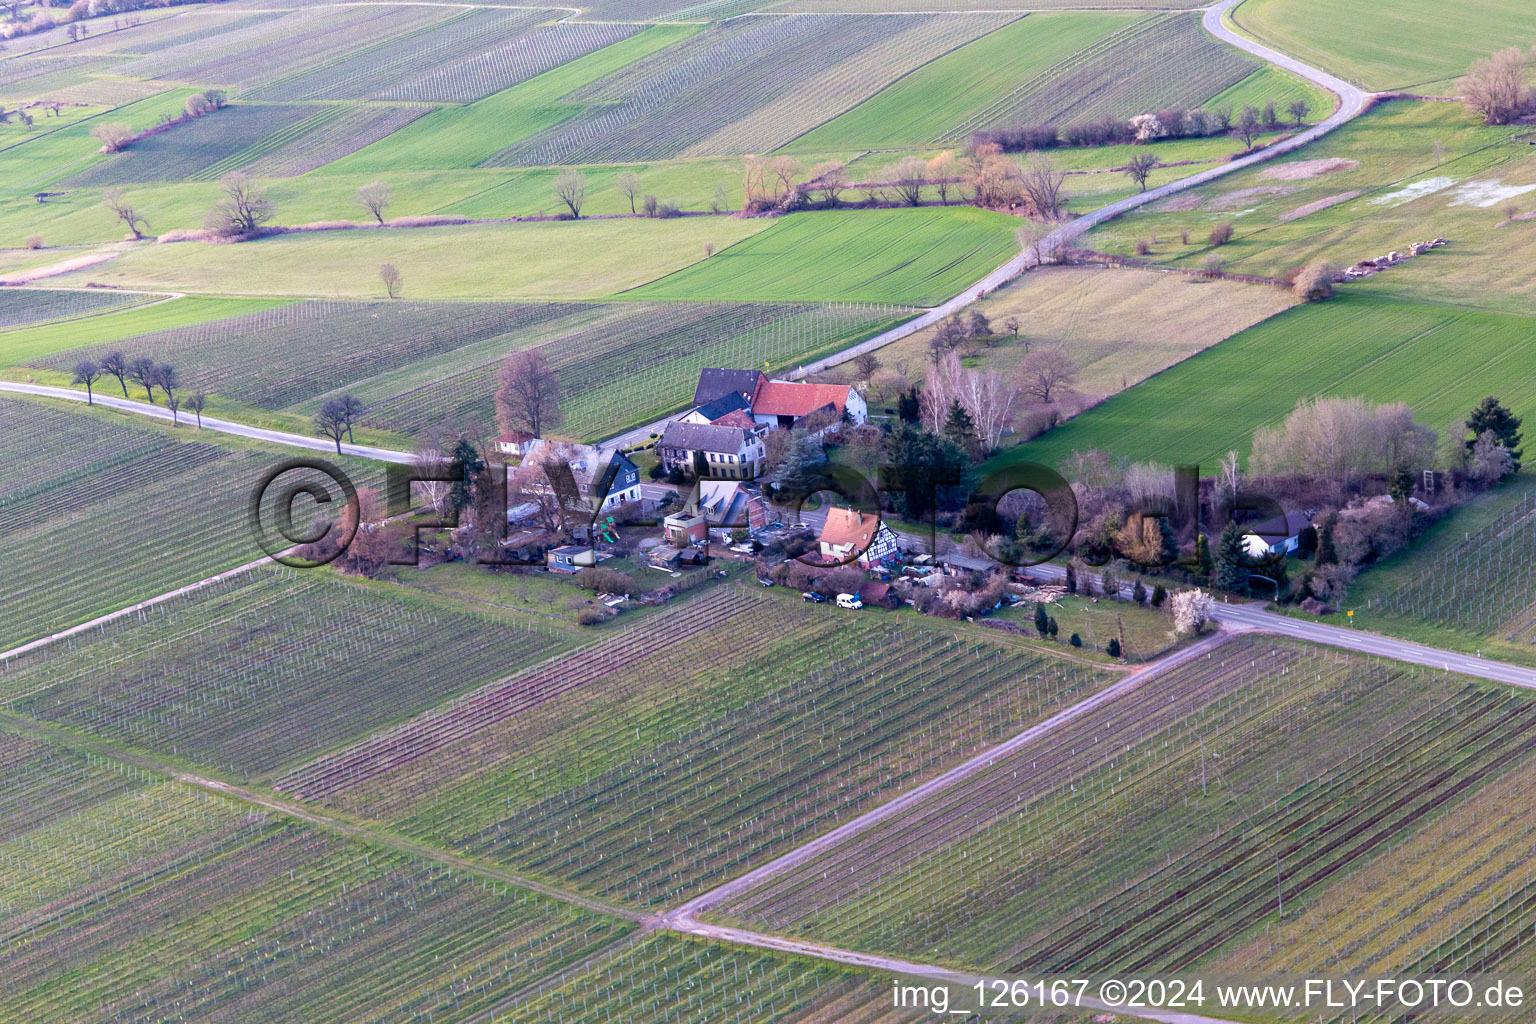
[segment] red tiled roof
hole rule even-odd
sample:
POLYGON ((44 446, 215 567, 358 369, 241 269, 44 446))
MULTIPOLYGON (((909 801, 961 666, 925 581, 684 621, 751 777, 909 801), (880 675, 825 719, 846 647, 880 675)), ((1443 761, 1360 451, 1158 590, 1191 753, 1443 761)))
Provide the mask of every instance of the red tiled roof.
POLYGON ((752 430, 758 428, 756 423, 746 412, 739 410, 734 410, 719 418, 711 421, 713 425, 719 426, 736 427, 752 430))
POLYGON ((867 515, 854 510, 833 507, 829 510, 818 540, 829 545, 852 545, 853 549, 864 550, 871 544, 880 525, 880 517, 872 514, 867 515))
POLYGON ((840 415, 844 412, 850 388, 846 385, 766 380, 760 381, 752 398, 753 415, 770 415, 802 417, 829 405, 840 415))

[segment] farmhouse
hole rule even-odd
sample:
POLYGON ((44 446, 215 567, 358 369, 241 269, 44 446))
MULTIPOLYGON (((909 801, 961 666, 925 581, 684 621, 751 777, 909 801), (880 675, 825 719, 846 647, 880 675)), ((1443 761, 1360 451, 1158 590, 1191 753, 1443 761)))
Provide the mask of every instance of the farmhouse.
POLYGON ((523 431, 514 431, 500 435, 493 442, 496 451, 503 455, 520 459, 526 455, 537 439, 530 433, 523 431))
POLYGON ((760 438, 754 432, 738 427, 693 424, 674 421, 668 424, 656 448, 662 464, 667 470, 680 469, 696 473, 700 476, 719 479, 754 479, 765 456, 765 450, 760 438))
POLYGON ((897 536, 877 515, 862 513, 856 510, 833 507, 829 510, 818 539, 820 554, 826 561, 845 562, 852 557, 860 567, 868 568, 886 564, 895 559, 898 553, 897 536))
POLYGON ((680 422, 704 425, 717 424, 730 417, 732 413, 743 413, 748 423, 751 424, 750 413, 751 405, 749 397, 738 392, 731 392, 720 397, 696 407, 681 417, 680 422))
MULTIPOLYGON (((573 510, 592 510, 610 512, 624 504, 641 502, 642 496, 639 468, 624 453, 616 451, 606 457, 597 447, 586 445, 570 445, 560 452, 558 458, 546 466, 546 473, 561 496, 561 505, 574 506, 573 510), (562 459, 569 468, 571 481, 576 489, 575 495, 565 495, 558 478, 563 474, 557 465, 562 459)), ((531 439, 525 447, 525 458, 543 452, 549 444, 543 439, 531 439)))
POLYGON ((1309 524, 1307 517, 1297 512, 1288 512, 1283 515, 1266 520, 1246 529, 1243 538, 1244 549, 1250 557, 1259 558, 1277 554, 1290 554, 1298 548, 1300 534, 1309 524))
POLYGON ((829 426, 846 418, 856 426, 867 422, 867 404, 851 386, 774 380, 762 380, 751 398, 752 417, 758 424, 771 429, 792 428, 800 421, 814 414, 826 415, 829 426))

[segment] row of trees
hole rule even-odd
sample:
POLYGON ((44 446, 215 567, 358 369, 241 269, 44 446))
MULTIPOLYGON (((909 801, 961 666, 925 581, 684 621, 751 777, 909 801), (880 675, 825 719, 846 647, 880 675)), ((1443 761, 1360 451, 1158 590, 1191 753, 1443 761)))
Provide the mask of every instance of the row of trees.
POLYGON ((1065 146, 1096 146, 1151 142, 1155 140, 1230 135, 1242 139, 1245 147, 1251 147, 1253 139, 1262 132, 1280 130, 1288 123, 1298 130, 1305 122, 1311 108, 1305 99, 1290 102, 1283 115, 1272 100, 1263 106, 1245 105, 1239 110, 1227 105, 1210 110, 1175 107, 1138 114, 1125 121, 1108 118, 1061 127, 1053 124, 1026 125, 1017 128, 975 132, 971 138, 971 149, 987 145, 998 145, 1005 152, 1035 151, 1065 146))
POLYGON ((125 398, 129 397, 128 385, 130 381, 145 389, 147 400, 154 405, 156 388, 164 392, 167 408, 173 413, 173 423, 179 423, 179 411, 184 407, 197 415, 198 427, 202 426, 201 415, 206 403, 206 397, 200 390, 183 399, 175 393, 180 387, 179 375, 174 366, 158 362, 147 356, 129 358, 121 350, 108 353, 99 360, 83 359, 75 364, 72 383, 85 386, 88 396, 88 404, 94 404, 94 384, 105 377, 117 378, 125 398))

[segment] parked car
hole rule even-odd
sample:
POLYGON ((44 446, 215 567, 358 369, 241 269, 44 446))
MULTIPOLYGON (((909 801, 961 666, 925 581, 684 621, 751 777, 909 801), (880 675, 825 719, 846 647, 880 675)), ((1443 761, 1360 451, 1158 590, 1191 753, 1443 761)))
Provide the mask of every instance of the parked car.
POLYGON ((856 610, 864 608, 863 603, 859 597, 853 594, 844 593, 837 596, 836 603, 837 607, 847 609, 856 610))
POLYGON ((820 593, 808 591, 802 593, 802 599, 809 602, 818 603, 825 603, 827 598, 820 593))
POLYGON ((758 577, 758 583, 765 588, 769 588, 775 586, 774 580, 762 577, 758 577))

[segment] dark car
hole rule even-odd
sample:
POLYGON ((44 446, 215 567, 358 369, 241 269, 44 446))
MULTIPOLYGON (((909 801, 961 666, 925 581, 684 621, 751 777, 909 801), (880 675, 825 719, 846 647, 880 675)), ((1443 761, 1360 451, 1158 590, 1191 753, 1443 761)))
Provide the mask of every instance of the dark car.
POLYGON ((802 599, 809 602, 818 603, 825 603, 828 599, 822 594, 808 591, 802 593, 802 599))
POLYGON ((766 578, 759 577, 758 581, 762 587, 768 588, 776 585, 773 580, 766 578))

